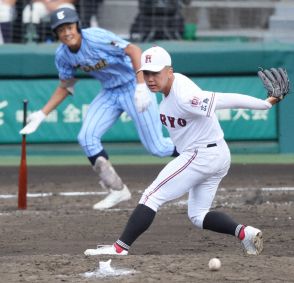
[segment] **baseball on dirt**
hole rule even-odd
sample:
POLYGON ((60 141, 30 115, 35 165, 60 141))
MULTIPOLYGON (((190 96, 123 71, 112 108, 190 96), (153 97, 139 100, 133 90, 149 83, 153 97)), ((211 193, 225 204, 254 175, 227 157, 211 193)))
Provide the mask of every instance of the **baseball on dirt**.
POLYGON ((221 267, 221 261, 217 258, 214 258, 210 259, 208 264, 209 270, 214 271, 216 271, 220 269, 221 267))

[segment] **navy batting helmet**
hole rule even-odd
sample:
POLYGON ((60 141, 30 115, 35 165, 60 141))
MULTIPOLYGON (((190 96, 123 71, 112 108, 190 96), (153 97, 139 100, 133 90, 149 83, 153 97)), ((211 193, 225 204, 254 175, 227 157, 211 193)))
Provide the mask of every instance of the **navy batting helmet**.
POLYGON ((77 13, 74 9, 68 8, 62 8, 55 10, 51 15, 51 28, 53 31, 59 26, 66 23, 77 23, 79 22, 79 18, 77 13))

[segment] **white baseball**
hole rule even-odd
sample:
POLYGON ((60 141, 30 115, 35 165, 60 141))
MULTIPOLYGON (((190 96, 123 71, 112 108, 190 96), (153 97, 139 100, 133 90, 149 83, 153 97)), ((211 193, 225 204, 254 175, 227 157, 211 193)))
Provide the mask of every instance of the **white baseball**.
POLYGON ((211 271, 216 271, 220 269, 221 265, 221 261, 217 258, 213 258, 209 260, 208 266, 211 271))

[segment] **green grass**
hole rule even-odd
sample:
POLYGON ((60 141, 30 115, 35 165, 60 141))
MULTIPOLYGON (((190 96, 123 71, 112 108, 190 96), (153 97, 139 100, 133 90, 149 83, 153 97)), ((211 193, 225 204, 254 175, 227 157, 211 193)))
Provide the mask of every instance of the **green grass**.
MULTIPOLYGON (((294 155, 278 154, 232 154, 232 164, 294 164, 294 155)), ((33 156, 27 156, 27 163, 29 166, 33 166, 54 165, 58 166, 69 165, 89 165, 89 162, 87 158, 83 156, 73 156, 51 155, 41 156, 35 155, 33 156)), ((114 165, 123 164, 165 164, 169 162, 173 158, 161 158, 155 157, 148 155, 114 155, 109 157, 114 165)), ((18 166, 20 163, 20 156, 7 156, 1 158, 0 162, 0 166, 18 166)))
MULTIPOLYGON (((29 144, 27 147, 27 163, 29 166, 58 165, 89 165, 89 161, 83 153, 80 147, 76 144, 29 144)), ((166 164, 173 158, 160 158, 149 155, 140 143, 127 144, 117 144, 106 144, 105 147, 113 164, 166 164)), ((281 154, 273 152, 268 153, 257 151, 254 153, 253 149, 248 148, 244 151, 236 149, 235 144, 230 146, 232 153, 232 163, 235 164, 294 164, 294 154, 281 154)), ((0 145, 0 166, 18 166, 20 163, 21 145, 0 145)))
POLYGON ((235 164, 294 164, 294 154, 237 154, 233 154, 232 157, 232 163, 235 164))

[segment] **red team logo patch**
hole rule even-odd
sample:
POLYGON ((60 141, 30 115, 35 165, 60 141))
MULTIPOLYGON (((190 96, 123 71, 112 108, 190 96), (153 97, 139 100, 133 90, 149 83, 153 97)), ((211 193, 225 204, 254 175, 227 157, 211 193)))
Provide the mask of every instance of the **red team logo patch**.
POLYGON ((151 55, 146 55, 145 58, 145 63, 151 63, 151 55))
POLYGON ((197 107, 201 106, 202 102, 201 101, 198 97, 193 97, 191 101, 191 106, 193 107, 197 107))

